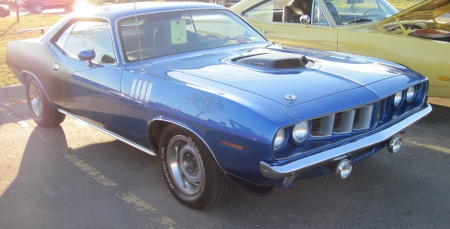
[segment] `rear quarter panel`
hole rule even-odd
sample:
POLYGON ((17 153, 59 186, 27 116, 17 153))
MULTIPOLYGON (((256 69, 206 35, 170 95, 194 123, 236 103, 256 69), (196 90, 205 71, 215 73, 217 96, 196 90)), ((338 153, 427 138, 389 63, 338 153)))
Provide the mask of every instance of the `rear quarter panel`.
MULTIPOLYGON (((31 40, 11 41, 8 44, 6 59, 6 62, 16 77, 24 85, 28 74, 34 75, 41 83, 44 89, 48 89, 50 88, 54 89, 58 88, 58 79, 54 79, 47 77, 49 73, 50 67, 53 57, 53 53, 49 50, 47 46, 38 39, 29 39, 31 40)), ((51 102, 55 97, 56 90, 45 90, 46 94, 51 102)))

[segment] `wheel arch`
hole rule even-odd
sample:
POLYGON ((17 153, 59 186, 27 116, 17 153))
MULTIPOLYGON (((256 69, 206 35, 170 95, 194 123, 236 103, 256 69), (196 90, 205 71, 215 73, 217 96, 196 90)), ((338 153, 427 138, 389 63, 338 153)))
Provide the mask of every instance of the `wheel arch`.
POLYGON ((223 168, 221 166, 210 146, 208 145, 206 141, 198 132, 195 128, 189 125, 187 125, 183 123, 177 122, 173 120, 167 119, 163 117, 159 117, 158 119, 155 119, 151 121, 148 127, 148 140, 150 145, 156 152, 158 155, 159 141, 161 134, 165 128, 175 127, 182 128, 194 134, 207 148, 218 165, 220 169, 224 172, 225 172, 223 168))
POLYGON ((57 105, 56 107, 55 105, 48 95, 43 85, 39 79, 36 75, 28 71, 22 71, 22 72, 19 77, 21 78, 19 79, 23 84, 26 88, 27 87, 26 82, 28 77, 30 76, 34 78, 34 79, 39 85, 42 89, 42 92, 43 90, 45 96, 52 106, 58 109, 57 105))
POLYGON ((211 148, 207 143, 205 139, 201 137, 201 135, 195 131, 195 128, 172 120, 159 117, 159 118, 151 121, 148 127, 148 140, 150 145, 155 149, 155 153, 159 154, 159 140, 161 135, 165 128, 175 127, 182 128, 194 134, 205 145, 210 152, 219 167, 225 175, 227 179, 236 185, 248 191, 257 195, 266 195, 270 193, 273 189, 273 185, 269 185, 269 186, 252 182, 249 181, 243 178, 228 172, 224 170, 211 148))
MULTIPOLYGON (((34 78, 34 79, 39 85, 42 89, 47 99, 49 99, 49 98, 45 89, 43 85, 39 79, 36 75, 28 71, 23 71, 20 76, 22 78, 23 82, 23 85, 24 83, 25 87, 27 87, 26 82, 28 77, 30 76, 34 78)), ((51 102, 50 99, 49 101, 51 102)))

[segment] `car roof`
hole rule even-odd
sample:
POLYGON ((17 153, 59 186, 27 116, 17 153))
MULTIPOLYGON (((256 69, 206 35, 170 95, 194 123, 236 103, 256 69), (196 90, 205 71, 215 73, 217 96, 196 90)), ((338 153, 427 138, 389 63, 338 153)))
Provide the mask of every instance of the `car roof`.
MULTIPOLYGON (((141 14, 162 12, 173 11, 185 10, 204 9, 225 9, 224 7, 214 4, 194 2, 135 2, 137 15, 141 14)), ((121 4, 111 4, 99 6, 91 7, 87 10, 85 9, 73 12, 70 16, 73 17, 101 17, 109 19, 110 21, 114 21, 120 18, 129 16, 134 15, 135 11, 134 3, 125 3, 121 4)))

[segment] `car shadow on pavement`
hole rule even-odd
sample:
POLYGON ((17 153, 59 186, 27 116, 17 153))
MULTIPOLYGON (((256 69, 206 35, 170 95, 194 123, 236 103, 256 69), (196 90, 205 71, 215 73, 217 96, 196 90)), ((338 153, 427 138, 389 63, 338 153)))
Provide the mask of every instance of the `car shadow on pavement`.
MULTIPOLYGON (((449 223, 450 203, 448 199, 450 154, 412 143, 421 142, 423 137, 440 139, 433 133, 448 133, 449 124, 444 115, 450 113, 450 107, 433 105, 434 112, 408 129, 402 151, 393 155, 384 150, 355 165, 352 175, 344 181, 331 174, 311 179, 299 180, 287 188, 278 188, 267 196, 256 196, 237 187, 228 201, 203 211, 192 210, 177 202, 166 188, 157 159, 111 138, 99 137, 100 132, 86 132, 84 128, 69 128, 74 122, 68 119, 60 126, 52 128, 33 128, 26 144, 17 177, 0 198, 0 220, 4 228, 135 228, 142 227, 167 228, 167 226, 154 224, 155 218, 170 217, 174 222, 174 228, 189 227, 184 222, 203 222, 195 228, 252 228, 256 227, 277 228, 340 228, 363 227, 391 228, 446 227, 449 223), (123 193, 132 193, 145 208, 139 208, 127 198, 121 198, 123 193)), ((436 144, 448 149, 448 145, 441 145, 437 139, 436 144)))

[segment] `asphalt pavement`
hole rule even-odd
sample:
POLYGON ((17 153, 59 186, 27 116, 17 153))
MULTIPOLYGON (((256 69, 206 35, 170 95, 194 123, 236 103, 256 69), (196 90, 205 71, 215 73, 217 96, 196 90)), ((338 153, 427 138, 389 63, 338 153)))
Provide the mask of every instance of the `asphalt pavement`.
POLYGON ((52 128, 38 128, 31 118, 25 100, 24 86, 14 86, 0 89, 0 229, 17 228, 448 228, 450 224, 450 177, 450 143, 448 139, 450 132, 448 117, 450 110, 450 99, 429 98, 433 108, 432 114, 410 127, 403 136, 403 147, 399 153, 391 154, 384 150, 355 165, 349 178, 341 180, 331 174, 311 179, 299 180, 287 188, 277 188, 268 196, 256 196, 237 187, 227 202, 204 211, 197 211, 184 207, 173 198, 166 187, 156 158, 139 151, 70 118, 66 119, 60 126, 52 128))

